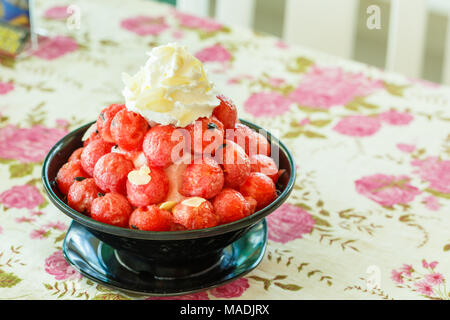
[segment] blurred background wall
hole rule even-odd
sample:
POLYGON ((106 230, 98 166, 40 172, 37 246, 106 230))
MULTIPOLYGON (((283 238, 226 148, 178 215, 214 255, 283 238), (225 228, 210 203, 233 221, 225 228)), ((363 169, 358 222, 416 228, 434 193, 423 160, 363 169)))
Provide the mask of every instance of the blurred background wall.
MULTIPOLYGON (((388 63, 389 46, 390 32, 393 28, 393 24, 397 22, 391 14, 395 0, 248 0, 226 0, 230 5, 234 5, 236 12, 242 11, 245 6, 251 3, 249 11, 253 15, 247 25, 257 31, 271 34, 285 39, 290 43, 298 43, 337 55, 402 73, 409 73, 408 66, 397 69, 388 63), (351 24, 352 36, 350 51, 345 54, 331 48, 324 48, 320 43, 316 44, 310 41, 294 40, 286 34, 286 19, 301 15, 302 7, 308 12, 315 11, 307 6, 317 6, 319 2, 337 4, 335 15, 343 14, 344 23, 351 19, 355 20, 351 24), (368 29, 367 24, 368 14, 367 9, 374 5, 379 8, 380 24, 380 29, 368 29), (347 12, 337 12, 341 10, 355 10, 354 14, 347 12), (291 8, 297 1, 302 6, 291 8), (355 5, 349 6, 352 1, 355 5)), ((409 55, 417 55, 417 72, 411 72, 407 75, 421 78, 440 83, 450 83, 450 77, 444 74, 446 69, 450 69, 450 63, 445 64, 446 54, 450 55, 446 50, 446 41, 450 8, 450 0, 398 0, 401 5, 400 13, 404 14, 403 20, 412 19, 406 22, 407 26, 400 26, 400 28, 411 28, 412 37, 413 45, 415 35, 418 42, 423 41, 423 45, 403 48, 405 59, 412 59, 409 55), (423 11, 423 20, 416 18, 423 11), (413 6, 419 6, 422 5, 422 9, 417 8, 414 13, 413 6), (421 20, 422 26, 417 26, 417 20, 421 20), (417 49, 424 52, 416 53, 417 49), (422 35, 420 29, 424 29, 422 35), (408 9, 412 9, 409 14, 408 9)), ((240 24, 235 21, 230 22, 225 18, 221 18, 218 9, 221 0, 158 0, 175 5, 185 11, 192 9, 194 13, 215 18, 229 24, 240 24), (205 12, 199 12, 198 7, 205 4, 208 6, 205 12)), ((325 9, 324 4, 322 18, 320 26, 327 26, 327 19, 335 19, 325 9)), ((302 32, 317 33, 317 26, 311 25, 309 30, 298 30, 302 32)), ((336 32, 341 28, 350 28, 338 23, 332 27, 336 32)), ((392 41, 400 43, 405 34, 400 33, 399 37, 392 41)), ((316 17, 311 17, 313 23, 316 17)), ((411 45, 406 41, 405 46, 411 45)), ((402 30, 408 35, 407 30, 402 30)))

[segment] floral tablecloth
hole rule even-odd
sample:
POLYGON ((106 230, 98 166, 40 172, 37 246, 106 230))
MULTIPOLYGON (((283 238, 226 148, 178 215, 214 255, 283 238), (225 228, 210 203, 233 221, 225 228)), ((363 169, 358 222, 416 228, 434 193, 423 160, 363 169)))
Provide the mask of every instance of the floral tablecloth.
POLYGON ((151 299, 110 290, 82 277, 67 264, 62 256, 61 245, 70 220, 51 205, 43 192, 40 176, 42 161, 51 146, 69 131, 95 118, 101 108, 111 103, 122 101, 121 72, 135 73, 146 60, 146 52, 153 46, 175 41, 185 45, 203 61, 218 90, 232 98, 238 106, 241 116, 276 133, 292 150, 298 166, 298 176, 293 193, 286 204, 268 217, 269 239, 267 251, 261 265, 245 277, 218 288, 178 298, 203 299, 449 299, 450 255, 450 88, 385 72, 379 69, 284 43, 276 38, 198 18, 176 11, 171 7, 147 1, 37 1, 36 16, 38 26, 49 32, 38 47, 17 61, 0 60, 0 299, 151 299), (68 5, 81 18, 78 30, 74 14, 67 13, 68 5))

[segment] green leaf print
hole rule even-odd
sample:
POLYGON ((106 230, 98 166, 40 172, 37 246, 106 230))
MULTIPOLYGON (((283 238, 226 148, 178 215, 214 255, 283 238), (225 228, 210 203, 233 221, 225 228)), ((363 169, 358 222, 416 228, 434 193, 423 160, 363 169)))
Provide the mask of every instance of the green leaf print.
POLYGON ((303 133, 306 137, 311 138, 325 138, 327 137, 323 135, 316 132, 310 131, 304 131, 303 133))
POLYGON ((36 125, 43 124, 44 121, 46 116, 46 111, 42 109, 44 107, 46 103, 42 102, 38 104, 38 105, 31 109, 31 110, 27 115, 27 116, 25 120, 28 125, 32 127, 36 125))
POLYGON ((61 233, 58 237, 55 238, 54 243, 57 243, 63 240, 64 240, 64 239, 66 235, 66 233, 65 232, 61 233))
POLYGON ((315 225, 320 226, 331 227, 330 223, 327 221, 317 216, 314 215, 312 216, 315 222, 315 225))
POLYGON ((12 159, 0 158, 0 164, 9 164, 15 161, 16 160, 12 159))
POLYGON ((290 64, 286 67, 287 71, 294 73, 302 73, 306 72, 309 67, 315 63, 311 60, 303 57, 297 57, 294 62, 290 64))
POLYGON ((44 200, 38 207, 39 210, 43 209, 50 203, 47 201, 48 200, 44 198, 44 200))
POLYGON ((107 293, 105 294, 101 294, 97 295, 92 299, 95 300, 130 300, 130 299, 122 295, 118 294, 111 293, 107 293))
POLYGON ((358 111, 361 106, 361 108, 370 109, 377 109, 379 108, 377 105, 366 102, 364 97, 357 97, 345 105, 345 108, 352 111, 358 111))
POLYGON ((398 96, 403 96, 404 94, 404 92, 403 92, 405 88, 409 87, 409 85, 397 85, 385 82, 384 81, 384 85, 386 89, 391 95, 398 96))
POLYGON ((22 279, 21 279, 12 273, 8 273, 1 270, 0 271, 0 288, 10 288, 18 284, 22 279))
POLYGON ((273 284, 285 290, 293 291, 297 291, 302 289, 303 287, 293 284, 285 284, 277 282, 276 282, 273 284))
POLYGON ((450 199, 450 193, 444 193, 428 188, 426 189, 425 190, 425 191, 437 197, 445 198, 446 199, 450 199))
POLYGON ((33 163, 14 163, 9 166, 10 178, 20 178, 29 175, 33 173, 34 165, 33 163))
POLYGON ((327 125, 332 121, 328 119, 323 119, 325 120, 311 120, 309 123, 314 126, 319 127, 323 127, 327 125))
POLYGON ((296 138, 302 134, 303 132, 303 130, 299 129, 301 130, 296 130, 288 132, 282 136, 284 137, 282 138, 296 138))

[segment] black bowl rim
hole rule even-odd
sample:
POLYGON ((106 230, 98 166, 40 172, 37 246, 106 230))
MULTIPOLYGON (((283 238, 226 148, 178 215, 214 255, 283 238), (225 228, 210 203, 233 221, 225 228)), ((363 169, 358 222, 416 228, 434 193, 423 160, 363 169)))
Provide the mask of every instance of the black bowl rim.
POLYGON ((137 230, 119 227, 103 223, 95 220, 71 208, 54 193, 51 187, 51 183, 48 178, 48 170, 50 162, 59 149, 68 139, 91 126, 95 121, 84 125, 76 129, 69 133, 57 142, 49 151, 44 161, 42 169, 42 177, 44 188, 52 203, 65 214, 74 220, 87 227, 97 231, 128 238, 146 240, 183 240, 210 237, 235 231, 255 224, 279 207, 287 198, 292 191, 295 182, 296 174, 296 166, 292 155, 288 148, 277 138, 269 132, 261 127, 250 122, 240 119, 241 123, 246 125, 253 129, 263 130, 271 142, 275 142, 286 155, 291 169, 291 174, 286 187, 276 200, 264 208, 242 219, 229 223, 209 228, 191 230, 175 231, 164 231, 162 232, 137 230))

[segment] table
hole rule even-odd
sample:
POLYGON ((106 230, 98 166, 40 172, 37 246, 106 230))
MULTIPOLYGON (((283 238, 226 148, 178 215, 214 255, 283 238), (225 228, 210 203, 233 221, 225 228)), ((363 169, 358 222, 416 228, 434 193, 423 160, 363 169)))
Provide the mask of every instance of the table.
POLYGON ((40 178, 42 160, 51 146, 67 132, 95 118, 101 108, 111 103, 122 101, 121 72, 135 73, 146 60, 145 52, 156 45, 175 41, 185 45, 203 61, 218 90, 233 99, 238 106, 241 116, 276 133, 292 151, 298 166, 298 178, 293 192, 287 203, 268 217, 269 239, 266 255, 258 268, 242 278, 222 287, 180 298, 204 299, 449 299, 450 255, 450 89, 444 86, 383 71, 363 64, 341 59, 305 48, 285 44, 277 38, 180 13, 168 6, 148 1, 77 1, 71 15, 66 14, 67 1, 36 1, 37 24, 49 32, 38 48, 17 62, 1 61, 0 71, 0 299, 146 299, 150 297, 129 295, 100 286, 82 277, 64 261, 60 248, 70 220, 50 204, 44 193, 40 178))

